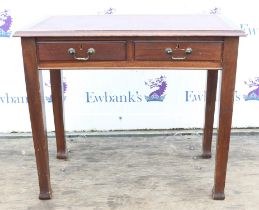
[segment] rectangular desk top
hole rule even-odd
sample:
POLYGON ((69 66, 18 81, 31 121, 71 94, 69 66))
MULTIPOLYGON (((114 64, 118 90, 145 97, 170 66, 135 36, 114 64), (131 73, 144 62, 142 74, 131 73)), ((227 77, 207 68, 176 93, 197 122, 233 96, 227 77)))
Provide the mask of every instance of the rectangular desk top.
POLYGON ((80 37, 85 36, 89 37, 118 36, 245 36, 245 33, 238 27, 218 15, 91 15, 87 16, 53 16, 29 28, 15 32, 14 36, 23 37, 80 37))

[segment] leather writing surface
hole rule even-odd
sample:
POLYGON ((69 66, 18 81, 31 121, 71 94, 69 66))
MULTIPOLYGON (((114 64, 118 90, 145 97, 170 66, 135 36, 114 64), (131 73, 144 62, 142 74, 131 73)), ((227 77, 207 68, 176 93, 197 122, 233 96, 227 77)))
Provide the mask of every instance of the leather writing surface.
POLYGON ((16 32, 14 36, 74 36, 131 36, 150 36, 154 35, 159 36, 243 36, 246 34, 236 26, 222 18, 216 15, 121 15, 103 16, 92 15, 88 16, 53 16, 33 26, 33 27, 16 32))

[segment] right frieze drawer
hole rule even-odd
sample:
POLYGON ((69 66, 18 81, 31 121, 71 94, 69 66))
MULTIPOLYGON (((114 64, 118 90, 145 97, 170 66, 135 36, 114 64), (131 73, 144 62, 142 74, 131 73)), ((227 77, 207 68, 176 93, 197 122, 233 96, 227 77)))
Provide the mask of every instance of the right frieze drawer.
POLYGON ((222 57, 223 42, 195 42, 187 41, 189 42, 173 41, 134 41, 135 51, 135 60, 146 61, 168 61, 172 60, 177 61, 220 61, 222 57))

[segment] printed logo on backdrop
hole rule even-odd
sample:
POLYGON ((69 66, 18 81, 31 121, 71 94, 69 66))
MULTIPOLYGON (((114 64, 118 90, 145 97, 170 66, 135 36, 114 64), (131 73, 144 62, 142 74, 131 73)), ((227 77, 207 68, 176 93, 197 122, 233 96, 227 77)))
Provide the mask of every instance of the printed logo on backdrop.
POLYGON ((149 86, 149 88, 153 91, 147 96, 145 96, 145 98, 147 102, 154 101, 163 101, 165 98, 165 93, 167 86, 166 78, 165 76, 161 76, 158 78, 148 80, 148 82, 145 82, 145 85, 149 86))
POLYGON ((161 77, 156 77, 143 82, 144 85, 148 86, 148 91, 144 91, 146 90, 145 86, 143 86, 143 89, 139 90, 128 90, 121 94, 105 91, 101 93, 97 93, 93 91, 87 91, 86 94, 86 102, 89 103, 129 103, 150 102, 163 102, 165 98, 166 94, 165 94, 167 86, 166 77, 164 76, 159 76, 161 77), (148 92, 148 94, 144 93, 148 92))
MULTIPOLYGON (((258 26, 253 26, 247 23, 241 23, 240 25, 240 29, 244 31, 248 36, 254 36, 256 35, 258 30, 258 26)), ((215 14, 218 15, 218 14, 222 14, 222 11, 220 7, 214 7, 205 12, 213 15, 215 14)))
MULTIPOLYGON (((240 101, 244 100, 245 101, 249 101, 254 100, 259 101, 259 77, 254 77, 254 78, 246 80, 243 84, 250 89, 247 92, 246 90, 246 94, 242 94, 245 92, 243 91, 235 91, 234 96, 234 101, 240 101)), ((185 102, 202 102, 206 100, 206 91, 192 90, 186 90, 185 93, 185 102)))
POLYGON ((11 29, 12 22, 12 18, 9 11, 7 10, 3 10, 5 11, 0 11, 0 37, 10 37, 12 32, 11 29))
MULTIPOLYGON (((206 91, 198 90, 186 90, 185 93, 185 102, 189 103, 190 102, 202 102, 206 101, 206 91)), ((239 91, 235 91, 234 94, 234 101, 241 101, 242 97, 239 91)))
POLYGON ((219 7, 214 7, 211 9, 209 9, 209 14, 221 14, 221 8, 219 7))
POLYGON ((24 104, 26 103, 27 105, 28 101, 27 96, 22 96, 10 94, 10 93, 7 92, 3 94, 0 93, 0 104, 24 104))
MULTIPOLYGON (((63 93, 65 94, 67 92, 67 88, 68 86, 66 81, 64 81, 63 82, 63 93)), ((45 96, 46 101, 50 103, 52 102, 52 97, 51 93, 47 96, 45 96)), ((51 90, 51 86, 50 81, 44 83, 45 86, 50 88, 51 90)), ((65 101, 66 97, 64 94, 64 99, 65 101)), ((63 79, 65 80, 65 78, 63 79)))
MULTIPOLYGON (((0 104, 23 104, 28 103, 28 99, 27 96, 21 96, 13 94, 11 94, 7 92, 6 92, 3 94, 0 93, 0 104)), ((45 100, 49 103, 53 102, 52 101, 52 96, 50 92, 48 96, 45 96, 45 100)), ((67 91, 67 88, 68 86, 66 81, 64 81, 63 84, 63 89, 64 95, 67 91)), ((50 89, 50 82, 45 82, 44 85, 50 89)), ((64 101, 66 98, 66 96, 64 96, 64 101)))
POLYGON ((251 90, 247 93, 248 94, 243 96, 243 97, 245 101, 252 100, 258 100, 259 102, 259 77, 254 77, 256 78, 250 79, 249 80, 244 82, 246 86, 247 85, 251 90))
POLYGON ((117 9, 111 7, 107 9, 106 9, 103 11, 98 12, 98 15, 104 15, 102 14, 106 15, 110 15, 115 14, 116 10, 117 9))
POLYGON ((249 36, 253 36, 257 35, 257 33, 258 27, 252 26, 251 25, 246 23, 242 23, 241 25, 240 23, 241 30, 242 30, 249 36))
POLYGON ((110 8, 104 11, 106 12, 103 14, 109 15, 113 14, 117 11, 116 10, 115 8, 110 8))

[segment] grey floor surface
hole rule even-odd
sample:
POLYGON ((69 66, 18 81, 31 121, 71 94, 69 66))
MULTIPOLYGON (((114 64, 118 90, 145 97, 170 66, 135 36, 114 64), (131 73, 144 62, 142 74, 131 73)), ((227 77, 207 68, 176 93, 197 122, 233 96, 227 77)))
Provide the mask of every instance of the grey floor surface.
POLYGON ((49 144, 51 179, 53 191, 53 199, 46 201, 38 201, 38 184, 32 138, 6 139, 0 139, 0 184, 1 188, 0 205, 0 210, 69 210, 86 209, 101 210, 105 209, 112 210, 122 209, 139 210, 147 209, 152 210, 166 209, 175 210, 224 210, 259 210, 259 135, 252 135, 232 136, 229 157, 226 188, 225 190, 226 200, 222 201, 215 201, 211 199, 211 191, 213 184, 215 148, 215 139, 213 146, 213 159, 199 159, 202 135, 193 135, 184 136, 141 136, 85 137, 68 138, 69 158, 66 162, 55 158, 56 150, 54 137, 49 139, 49 144))

